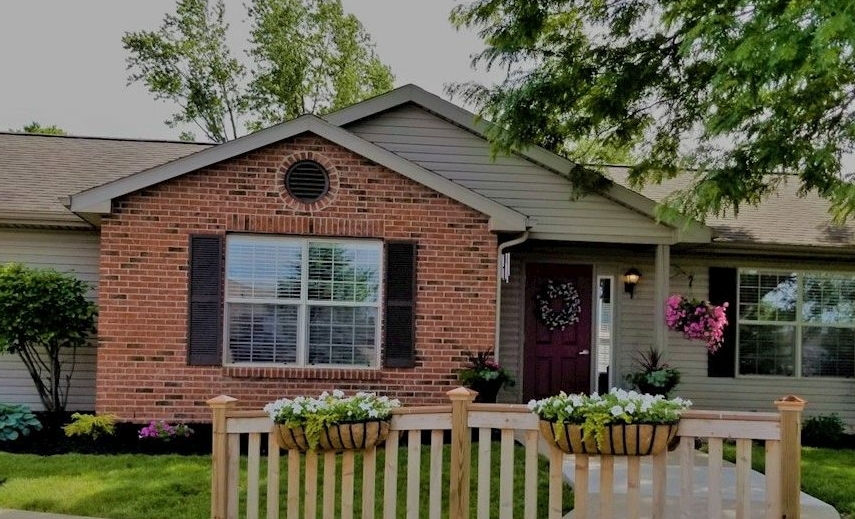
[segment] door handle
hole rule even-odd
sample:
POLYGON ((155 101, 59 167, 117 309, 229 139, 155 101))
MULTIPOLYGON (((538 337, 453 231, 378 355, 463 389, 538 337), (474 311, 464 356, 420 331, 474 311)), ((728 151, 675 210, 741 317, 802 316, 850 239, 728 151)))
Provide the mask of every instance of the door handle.
POLYGON ((583 356, 590 355, 590 351, 589 349, 585 349, 578 352, 578 354, 579 356, 583 356))

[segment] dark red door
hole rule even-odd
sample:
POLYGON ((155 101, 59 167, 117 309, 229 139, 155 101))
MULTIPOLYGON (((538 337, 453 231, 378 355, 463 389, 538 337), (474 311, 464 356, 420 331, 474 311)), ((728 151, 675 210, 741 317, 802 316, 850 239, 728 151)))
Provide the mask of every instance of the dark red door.
MULTIPOLYGON (((590 392, 591 350, 592 267, 588 265, 574 265, 531 263, 526 267, 524 371, 523 394, 525 401, 547 397, 562 391, 573 393, 590 392), (538 294, 544 294, 549 281, 556 287, 569 282, 567 287, 577 292, 581 304, 577 315, 579 321, 562 328, 558 325, 551 328, 543 319, 538 303, 538 294)), ((549 298, 553 312, 560 313, 563 307, 563 297, 549 298)))

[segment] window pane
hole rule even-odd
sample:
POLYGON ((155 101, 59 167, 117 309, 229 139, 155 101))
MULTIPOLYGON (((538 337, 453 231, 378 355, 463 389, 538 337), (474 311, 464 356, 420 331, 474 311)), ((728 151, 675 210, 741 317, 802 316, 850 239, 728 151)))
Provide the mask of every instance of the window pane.
POLYGON ((301 244, 297 242, 240 237, 229 237, 227 244, 227 297, 300 299, 301 261, 301 244))
POLYGON ((855 377, 855 329, 805 326, 802 332, 802 375, 808 376, 855 377))
POLYGON ((739 324, 739 374, 777 375, 790 376, 795 375, 795 326, 753 325, 739 324))
POLYGON ((296 362, 297 328, 298 307, 294 305, 232 303, 228 304, 228 343, 231 362, 271 362, 292 364, 296 362))
POLYGON ((375 341, 377 326, 377 309, 366 307, 315 307, 309 309, 308 358, 309 364, 337 364, 367 366, 374 366, 376 358, 375 349, 375 341))
POLYGON ((311 242, 309 246, 309 258, 308 273, 309 277, 308 298, 315 301, 369 302, 378 301, 379 285, 380 255, 380 244, 333 243, 311 242))
POLYGON ((781 321, 788 322, 795 321, 796 315, 797 287, 797 278, 795 273, 760 273, 753 271, 740 272, 739 285, 739 320, 744 321, 781 321))
POLYGON ((805 276, 804 287, 804 301, 802 307, 802 319, 807 322, 818 323, 855 323, 855 277, 850 275, 832 274, 810 274, 805 276))

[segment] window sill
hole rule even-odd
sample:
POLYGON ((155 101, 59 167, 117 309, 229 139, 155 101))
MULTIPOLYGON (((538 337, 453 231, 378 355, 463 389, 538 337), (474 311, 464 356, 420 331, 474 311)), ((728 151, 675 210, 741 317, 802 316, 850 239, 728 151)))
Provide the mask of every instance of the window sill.
POLYGON ((311 380, 367 380, 372 381, 382 379, 382 373, 379 369, 361 368, 299 367, 267 366, 251 366, 229 365, 223 367, 223 375, 233 378, 264 379, 288 379, 311 380))

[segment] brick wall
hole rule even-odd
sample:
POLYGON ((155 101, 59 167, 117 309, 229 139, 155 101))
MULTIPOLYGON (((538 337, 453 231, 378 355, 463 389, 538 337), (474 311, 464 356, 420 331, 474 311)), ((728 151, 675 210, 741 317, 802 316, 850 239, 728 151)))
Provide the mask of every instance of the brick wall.
POLYGON ((144 421, 155 418, 203 421, 210 419, 204 401, 223 392, 241 400, 243 405, 259 406, 280 396, 314 395, 325 389, 371 390, 402 399, 407 404, 447 402, 444 392, 456 385, 455 371, 464 363, 463 351, 491 348, 494 340, 496 264, 496 238, 488 231, 486 216, 334 144, 309 134, 287 140, 137 192, 115 202, 113 214, 103 219, 101 239, 99 338, 96 411, 116 414, 123 420, 144 421), (188 236, 194 233, 242 232, 417 240, 418 246, 416 321, 416 369, 350 370, 299 368, 198 367, 186 365, 186 347, 188 236), (303 158, 315 159, 330 169, 331 197, 310 206, 289 199, 282 187, 283 172, 290 163, 303 158))

